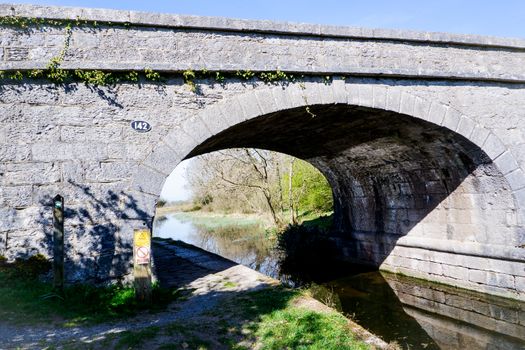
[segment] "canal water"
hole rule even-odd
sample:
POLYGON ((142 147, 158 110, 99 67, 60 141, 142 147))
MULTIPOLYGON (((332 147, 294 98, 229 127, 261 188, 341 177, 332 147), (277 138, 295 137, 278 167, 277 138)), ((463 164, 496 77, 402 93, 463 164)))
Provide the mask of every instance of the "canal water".
MULTIPOLYGON (((383 272, 371 271, 329 280, 319 278, 311 289, 317 298, 342 312, 370 331, 388 342, 395 343, 403 349, 525 349, 525 304, 491 296, 383 272)), ((275 243, 257 220, 242 218, 200 216, 184 213, 174 213, 155 219, 153 236, 183 241, 217 254, 290 284, 298 285, 298 277, 283 273, 280 266, 280 254, 274 249, 275 243)))

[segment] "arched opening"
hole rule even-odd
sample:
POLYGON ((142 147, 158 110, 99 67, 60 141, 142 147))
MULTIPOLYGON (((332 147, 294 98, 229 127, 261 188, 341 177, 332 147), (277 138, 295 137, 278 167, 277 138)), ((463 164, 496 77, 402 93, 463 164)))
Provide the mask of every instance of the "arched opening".
POLYGON ((514 246, 518 244, 516 209, 509 185, 488 156, 477 146, 462 136, 443 127, 402 114, 369 108, 344 105, 319 105, 308 107, 308 111, 303 107, 278 112, 249 120, 229 128, 210 138, 193 150, 188 157, 216 150, 235 147, 254 147, 274 150, 305 159, 322 171, 334 190, 336 238, 345 250, 344 255, 350 259, 379 266, 387 258, 401 238, 409 236, 414 244, 431 246, 436 241, 440 242, 440 250, 453 250, 458 243, 467 244, 514 246))
MULTIPOLYGON (((282 153, 257 149, 242 148, 221 150, 194 157, 180 164, 168 178, 158 201, 152 236, 180 241, 200 248, 284 281, 288 272, 281 268, 281 261, 298 252, 292 251, 293 245, 283 243, 282 239, 293 240, 303 227, 309 226, 310 245, 325 239, 333 221, 333 191, 326 178, 309 163, 282 153), (317 235, 313 237, 314 227, 317 235)), ((331 256, 320 252, 318 247, 309 247, 318 254, 309 257, 308 262, 315 261, 317 265, 331 256)), ((301 271, 309 269, 304 266, 301 271)))
MULTIPOLYGON (((512 154, 493 133, 451 107, 417 97, 396 86, 371 86, 334 81, 333 86, 310 83, 247 93, 221 102, 187 119, 167 134, 162 143, 144 161, 145 166, 166 174, 182 159, 223 149, 245 147, 261 148, 281 152, 303 159, 316 166, 328 180, 334 192, 335 227, 330 238, 337 244, 342 259, 426 279, 519 299, 523 298, 523 283, 516 271, 516 262, 522 267, 524 237, 520 227, 521 217, 519 183, 520 169, 512 154)), ((153 185, 135 176, 134 187, 147 193, 158 193, 161 180, 153 185)))

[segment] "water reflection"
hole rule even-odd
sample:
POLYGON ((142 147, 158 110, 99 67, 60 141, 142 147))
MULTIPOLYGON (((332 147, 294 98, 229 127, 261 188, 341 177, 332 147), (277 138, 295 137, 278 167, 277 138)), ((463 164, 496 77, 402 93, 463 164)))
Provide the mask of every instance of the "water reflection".
MULTIPOLYGON (((339 308, 361 325, 388 342, 396 342, 404 349, 525 349, 525 305, 517 302, 396 275, 373 272, 359 274, 325 283, 323 279, 316 279, 324 286, 317 291, 321 301, 327 301, 332 306, 339 308)), ((274 248, 275 242, 269 239, 261 223, 232 220, 230 224, 224 225, 220 221, 215 223, 207 221, 200 222, 194 218, 176 214, 169 214, 163 218, 157 218, 154 225, 154 235, 158 237, 177 239, 202 248, 294 285, 305 275, 300 273, 280 275, 279 257, 274 248)), ((345 267, 347 275, 352 274, 351 269, 345 267)), ((334 271, 324 271, 325 278, 334 271)))
POLYGON ((525 349, 525 305, 515 301, 433 283, 427 283, 396 275, 384 274, 385 280, 392 289, 402 304, 403 310, 417 321, 422 328, 431 336, 441 349, 525 349))
POLYGON ((380 335, 387 342, 395 341, 404 349, 525 349, 525 310, 523 304, 503 299, 392 274, 372 272, 333 281, 327 284, 339 297, 343 310, 357 322, 374 333, 380 335))
POLYGON ((278 261, 277 254, 273 251, 274 241, 270 240, 261 222, 245 220, 239 224, 232 224, 220 218, 207 218, 203 220, 181 213, 173 213, 156 219, 154 225, 154 236, 164 238, 169 238, 186 242, 256 270, 271 277, 278 278, 278 261))

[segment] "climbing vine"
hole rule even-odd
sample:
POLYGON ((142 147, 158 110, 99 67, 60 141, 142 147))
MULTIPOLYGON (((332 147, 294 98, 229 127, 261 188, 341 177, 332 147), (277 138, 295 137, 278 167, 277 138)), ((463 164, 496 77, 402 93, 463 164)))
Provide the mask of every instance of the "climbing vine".
MULTIPOLYGON (((286 83, 296 82, 296 75, 278 70, 254 72, 248 70, 235 72, 211 71, 206 70, 194 71, 190 69, 180 72, 167 74, 158 72, 146 67, 144 70, 114 71, 92 70, 77 69, 75 70, 65 69, 61 67, 69 49, 74 27, 85 27, 96 28, 101 25, 108 26, 117 26, 128 28, 133 24, 129 23, 120 23, 89 21, 78 18, 74 20, 58 20, 42 18, 34 18, 13 16, 0 17, 0 26, 14 27, 27 30, 33 27, 48 26, 61 27, 65 28, 65 34, 63 47, 57 55, 51 58, 45 69, 6 71, 0 71, 0 80, 21 81, 25 79, 35 79, 46 80, 58 85, 76 82, 94 86, 110 86, 120 83, 139 83, 144 80, 161 84, 166 82, 170 78, 180 77, 192 92, 197 93, 199 89, 197 82, 201 80, 207 81, 211 80, 222 85, 229 79, 233 79, 245 81, 261 81, 267 84, 286 83)), ((324 83, 331 83, 331 76, 323 76, 324 83)), ((313 117, 315 115, 307 110, 313 117)), ((304 74, 299 76, 304 79, 304 74)))

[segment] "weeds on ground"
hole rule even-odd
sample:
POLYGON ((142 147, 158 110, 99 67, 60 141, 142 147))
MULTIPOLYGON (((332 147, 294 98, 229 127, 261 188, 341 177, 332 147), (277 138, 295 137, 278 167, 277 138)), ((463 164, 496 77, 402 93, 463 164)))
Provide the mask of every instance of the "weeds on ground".
POLYGON ((25 260, 18 260, 13 263, 0 262, 0 314, 0 318, 15 324, 56 323, 63 326, 76 326, 82 324, 97 323, 134 315, 140 311, 149 311, 153 312, 162 310, 171 302, 181 297, 183 293, 179 290, 163 289, 156 285, 153 289, 152 303, 148 305, 141 304, 136 300, 134 291, 132 287, 120 285, 114 285, 103 287, 81 284, 72 285, 65 288, 63 293, 56 293, 50 283, 42 281, 39 277, 49 271, 51 265, 43 256, 37 255, 25 260))

